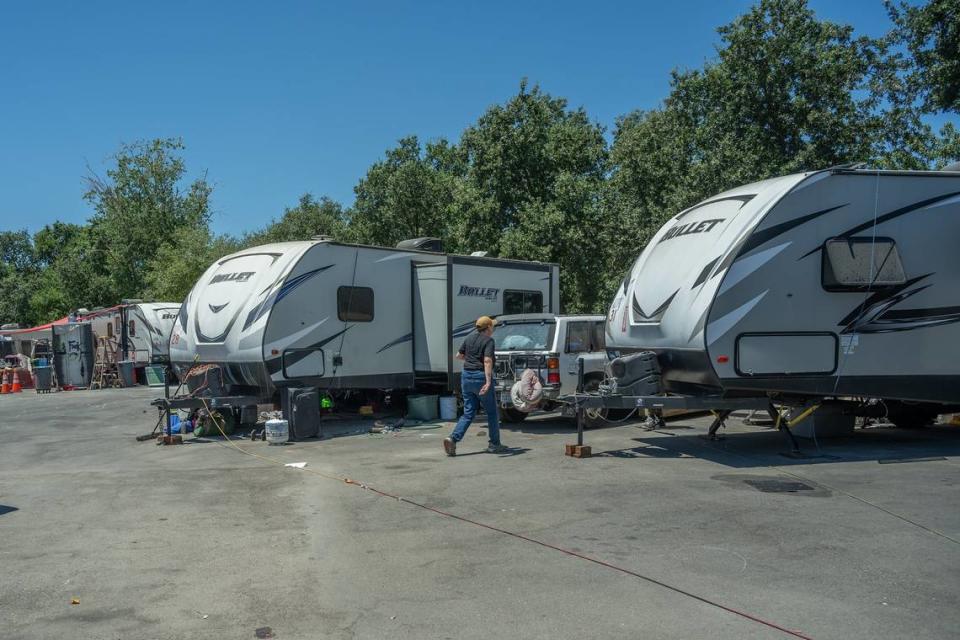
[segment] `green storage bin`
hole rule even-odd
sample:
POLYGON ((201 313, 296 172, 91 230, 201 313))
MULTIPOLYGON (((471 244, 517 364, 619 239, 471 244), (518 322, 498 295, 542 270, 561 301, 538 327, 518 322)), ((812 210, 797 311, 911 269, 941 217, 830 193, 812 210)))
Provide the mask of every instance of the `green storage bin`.
POLYGON ((412 395, 407 397, 407 418, 425 421, 434 421, 438 419, 438 395, 412 395))

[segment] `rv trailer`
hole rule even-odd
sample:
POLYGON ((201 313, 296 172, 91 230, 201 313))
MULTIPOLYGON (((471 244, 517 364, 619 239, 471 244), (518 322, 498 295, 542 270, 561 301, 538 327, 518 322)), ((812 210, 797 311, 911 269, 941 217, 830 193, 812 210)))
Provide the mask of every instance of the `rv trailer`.
POLYGON ((169 340, 171 331, 180 308, 180 304, 171 302, 143 302, 139 300, 124 300, 121 304, 111 307, 82 313, 79 317, 80 321, 90 322, 96 337, 116 340, 118 353, 122 359, 134 361, 137 368, 152 364, 166 364, 169 360, 169 340))
MULTIPOLYGON (((960 255, 955 244, 960 236, 960 171, 883 171, 836 168, 765 180, 721 193, 677 214, 650 240, 626 276, 608 311, 607 344, 613 357, 640 352, 654 352, 660 392, 698 400, 685 406, 752 406, 747 398, 803 403, 825 398, 858 398, 878 400, 890 417, 917 424, 960 404, 960 255)), ((649 397, 606 401, 609 406, 649 406, 659 404, 649 397)))
POLYGON ((558 265, 474 256, 462 256, 408 248, 407 242, 394 249, 317 240, 271 244, 250 248, 218 260, 202 275, 183 303, 170 338, 170 360, 181 380, 192 366, 211 365, 219 371, 218 387, 225 394, 270 399, 282 387, 315 387, 321 390, 354 389, 410 389, 428 382, 452 389, 460 373, 460 362, 454 358, 457 340, 467 335, 480 315, 559 311, 559 272, 558 265))

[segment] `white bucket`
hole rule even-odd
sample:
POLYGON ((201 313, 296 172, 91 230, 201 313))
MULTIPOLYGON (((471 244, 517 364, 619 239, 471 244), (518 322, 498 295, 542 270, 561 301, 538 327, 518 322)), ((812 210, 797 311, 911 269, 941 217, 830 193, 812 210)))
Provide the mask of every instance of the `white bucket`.
POLYGON ((457 417, 457 400, 455 396, 441 396, 439 399, 439 407, 440 419, 448 421, 455 420, 457 417))
POLYGON ((267 421, 265 425, 266 435, 266 439, 269 444, 282 444, 288 441, 289 437, 288 424, 287 420, 272 419, 267 421))

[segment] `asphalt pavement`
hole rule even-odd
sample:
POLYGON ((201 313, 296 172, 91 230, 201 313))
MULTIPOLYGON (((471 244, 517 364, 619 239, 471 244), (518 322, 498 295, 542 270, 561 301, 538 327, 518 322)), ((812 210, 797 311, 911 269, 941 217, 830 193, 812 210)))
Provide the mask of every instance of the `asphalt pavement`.
POLYGON ((593 459, 564 457, 563 445, 575 438, 570 423, 555 416, 537 416, 502 433, 509 454, 486 455, 482 424, 473 425, 455 458, 445 457, 440 444, 450 425, 421 425, 390 434, 369 434, 370 420, 325 422, 323 439, 281 446, 247 440, 197 439, 169 447, 134 440, 157 422, 149 401, 158 390, 141 388, 0 396, 0 624, 4 638, 584 638, 956 638, 960 623, 960 426, 909 431, 881 427, 859 430, 850 438, 803 443, 804 456, 788 458, 786 442, 773 430, 730 421, 722 442, 705 441, 708 418, 678 418, 656 433, 629 422, 587 432, 593 459), (304 471, 282 465, 307 462, 304 471))

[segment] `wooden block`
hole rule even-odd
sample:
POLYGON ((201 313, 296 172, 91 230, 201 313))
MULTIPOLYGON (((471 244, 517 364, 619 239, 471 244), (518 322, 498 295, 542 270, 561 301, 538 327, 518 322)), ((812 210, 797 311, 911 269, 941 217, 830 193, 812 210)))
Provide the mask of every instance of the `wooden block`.
POLYGON ((565 455, 580 458, 587 458, 592 456, 591 447, 586 445, 565 444, 565 455))
POLYGON ((565 455, 568 456, 573 456, 574 454, 574 449, 575 449, 577 445, 571 444, 565 444, 565 455))

